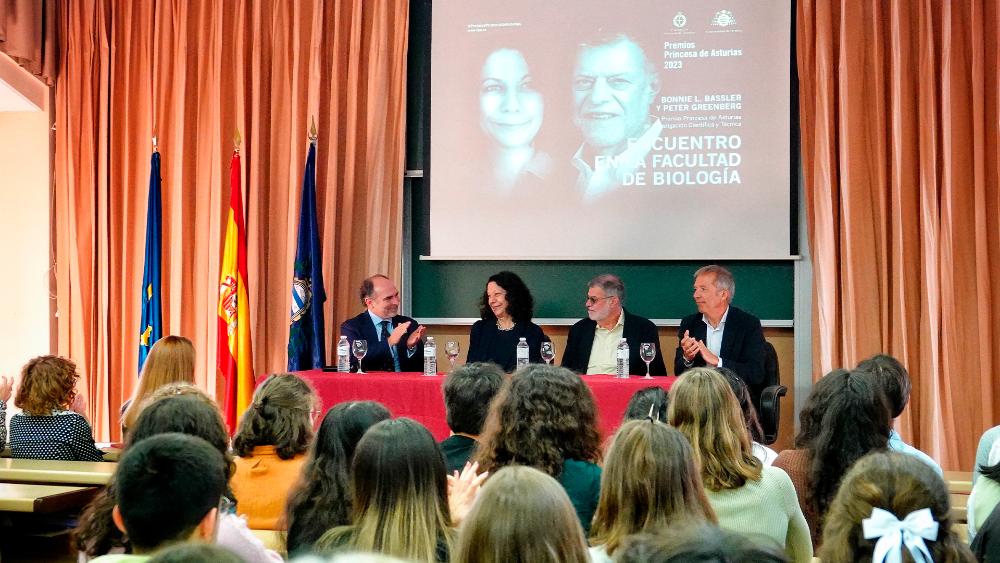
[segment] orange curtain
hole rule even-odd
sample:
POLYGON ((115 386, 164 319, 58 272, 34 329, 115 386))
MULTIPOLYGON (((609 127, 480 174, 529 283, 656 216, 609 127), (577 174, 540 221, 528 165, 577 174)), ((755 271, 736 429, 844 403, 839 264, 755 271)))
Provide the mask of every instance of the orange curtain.
POLYGON ((57 0, 0 0, 0 52, 6 53, 22 67, 42 79, 47 85, 52 85, 58 64, 57 53, 58 38, 57 33, 57 15, 59 8, 57 0))
MULTIPOLYGON (((162 278, 164 333, 191 337, 198 351, 197 381, 212 394, 217 387, 215 329, 221 240, 229 194, 228 167, 236 130, 241 133, 248 237, 249 281, 255 373, 266 374, 285 369, 298 206, 310 121, 314 116, 318 127, 317 196, 328 298, 325 312, 332 328, 358 308, 355 288, 368 273, 379 271, 399 277, 402 233, 402 183, 408 2, 387 0, 154 0, 76 0, 60 5, 61 65, 56 82, 55 225, 60 354, 73 358, 80 367, 97 437, 118 438, 118 405, 131 394, 136 380, 137 345, 149 158, 152 136, 157 136, 162 159, 163 249, 162 278)), ((328 342, 337 330, 327 330, 328 342)))
POLYGON ((802 155, 814 280, 814 372, 817 377, 838 366, 852 366, 872 353, 885 352, 901 359, 914 379, 910 405, 897 425, 903 436, 939 460, 946 469, 970 470, 981 431, 1000 422, 1000 401, 993 401, 1000 388, 1000 169, 998 79, 1000 14, 994 0, 798 0, 797 33, 802 155))

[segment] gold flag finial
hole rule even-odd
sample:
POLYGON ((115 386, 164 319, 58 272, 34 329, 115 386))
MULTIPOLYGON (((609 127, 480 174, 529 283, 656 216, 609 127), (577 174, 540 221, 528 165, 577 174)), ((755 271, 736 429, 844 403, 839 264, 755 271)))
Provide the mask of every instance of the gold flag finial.
POLYGON ((241 145, 242 139, 241 133, 237 127, 234 133, 234 148, 235 152, 239 153, 241 145))
POLYGON ((152 143, 153 153, 158 152, 158 138, 155 134, 152 138, 152 143))
POLYGON ((315 116, 311 116, 311 124, 309 134, 309 140, 314 143, 318 140, 318 133, 315 118, 315 116))

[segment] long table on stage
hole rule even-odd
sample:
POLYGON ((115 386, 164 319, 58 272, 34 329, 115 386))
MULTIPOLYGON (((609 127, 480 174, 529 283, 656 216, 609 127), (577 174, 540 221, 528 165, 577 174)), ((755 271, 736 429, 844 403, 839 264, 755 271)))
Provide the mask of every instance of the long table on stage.
MULTIPOLYGON (((428 428, 437 440, 444 440, 449 434, 442 391, 444 376, 427 377, 419 373, 370 372, 365 374, 328 372, 313 370, 296 373, 313 385, 321 399, 324 411, 341 402, 352 400, 375 400, 387 406, 394 417, 408 417, 420 422, 428 428)), ((629 400, 636 391, 651 386, 659 386, 668 390, 677 378, 672 376, 663 376, 645 379, 641 376, 633 376, 627 379, 617 379, 610 375, 581 376, 593 393, 598 409, 599 426, 603 437, 609 437, 619 426, 629 400)))

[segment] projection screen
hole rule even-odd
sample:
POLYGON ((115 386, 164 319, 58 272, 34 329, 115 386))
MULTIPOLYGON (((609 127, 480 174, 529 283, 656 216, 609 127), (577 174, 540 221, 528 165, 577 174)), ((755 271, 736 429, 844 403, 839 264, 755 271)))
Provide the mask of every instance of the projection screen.
POLYGON ((699 2, 652 0, 632 1, 454 0, 434 3, 432 30, 430 213, 431 258, 495 259, 777 259, 790 257, 790 2, 741 0, 699 2))

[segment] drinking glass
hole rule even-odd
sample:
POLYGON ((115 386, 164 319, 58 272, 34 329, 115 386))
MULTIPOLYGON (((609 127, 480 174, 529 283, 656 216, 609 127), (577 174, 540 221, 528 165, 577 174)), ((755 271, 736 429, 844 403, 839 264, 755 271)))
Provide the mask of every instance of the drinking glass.
POLYGON ((644 379, 652 379, 650 372, 650 365, 656 354, 656 348, 655 343, 642 343, 640 347, 640 358, 646 363, 647 369, 647 373, 644 379))
POLYGON ((451 370, 453 371, 455 367, 455 362, 457 358, 460 353, 460 346, 459 342, 455 341, 448 341, 445 348, 446 354, 450 364, 451 370))
POLYGON ((555 352, 553 344, 547 341, 541 343, 540 353, 541 357, 547 365, 551 363, 555 356, 555 352))
POLYGON ((361 374, 365 373, 362 368, 362 360, 366 355, 368 348, 367 340, 362 339, 355 339, 352 344, 352 349, 354 357, 358 360, 358 369, 357 373, 361 374))

